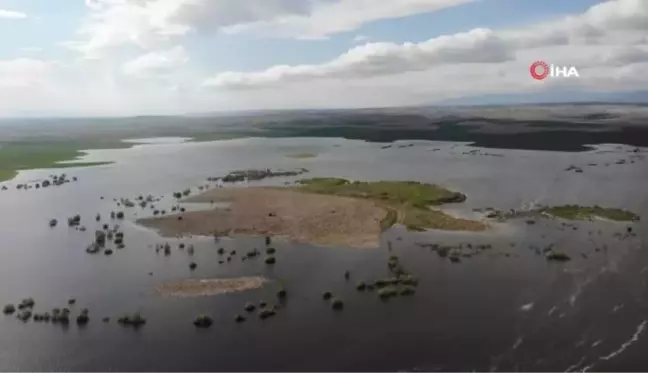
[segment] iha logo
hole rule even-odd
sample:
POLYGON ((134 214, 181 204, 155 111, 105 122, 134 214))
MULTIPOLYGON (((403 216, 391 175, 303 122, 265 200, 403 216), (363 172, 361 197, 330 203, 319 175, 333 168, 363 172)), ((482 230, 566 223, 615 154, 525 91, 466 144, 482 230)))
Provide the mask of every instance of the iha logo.
POLYGON ((537 61, 530 65, 530 73, 533 78, 537 80, 543 80, 549 77, 558 77, 565 78, 580 77, 577 68, 574 66, 561 66, 552 64, 550 65, 543 61, 537 61))

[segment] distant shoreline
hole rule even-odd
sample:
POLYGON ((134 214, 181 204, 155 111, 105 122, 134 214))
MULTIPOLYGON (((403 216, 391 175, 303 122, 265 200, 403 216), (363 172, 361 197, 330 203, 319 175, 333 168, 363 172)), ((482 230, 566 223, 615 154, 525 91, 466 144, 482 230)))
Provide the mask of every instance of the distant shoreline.
MULTIPOLYGON (((268 111, 214 116, 145 116, 125 118, 19 119, 2 119, 0 127, 0 182, 12 179, 18 171, 34 169, 63 167, 59 162, 73 160, 83 155, 84 150, 130 148, 136 142, 125 142, 133 139, 170 138, 184 138, 188 143, 247 138, 339 138, 379 143, 420 140, 462 143, 479 148, 545 151, 581 152, 590 150, 592 145, 607 144, 621 144, 633 147, 648 147, 648 106, 603 104, 557 104, 553 105, 521 105, 454 107, 420 107, 331 110, 268 111)), ((306 149, 287 157, 305 160, 317 155, 306 149)))

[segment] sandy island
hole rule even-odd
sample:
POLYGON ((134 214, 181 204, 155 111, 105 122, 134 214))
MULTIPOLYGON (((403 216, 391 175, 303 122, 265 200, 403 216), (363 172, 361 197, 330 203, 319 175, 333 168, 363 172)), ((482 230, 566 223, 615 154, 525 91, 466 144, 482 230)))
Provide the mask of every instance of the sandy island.
POLYGON ((185 202, 230 202, 229 207, 202 211, 186 212, 176 215, 139 219, 140 224, 157 230, 164 236, 172 237, 186 234, 226 236, 230 235, 279 236, 298 242, 329 246, 344 246, 360 248, 375 248, 379 246, 381 233, 396 223, 402 223, 412 230, 423 230, 427 228, 453 230, 480 231, 487 228, 482 222, 455 218, 440 211, 421 207, 414 207, 409 203, 394 203, 390 198, 404 200, 403 190, 420 200, 423 192, 429 192, 424 202, 445 203, 438 201, 459 196, 435 186, 410 182, 400 184, 396 182, 352 183, 342 179, 314 179, 314 184, 291 188, 252 187, 246 188, 220 188, 207 191, 200 195, 186 199, 185 202), (377 198, 369 197, 366 192, 377 194, 377 198))
POLYGON ((229 209, 216 209, 205 211, 186 212, 181 215, 183 220, 178 220, 178 215, 141 219, 139 223, 156 229, 164 236, 175 236, 189 233, 199 235, 254 235, 283 236, 294 241, 324 245, 346 245, 360 248, 377 246, 381 232, 380 222, 387 216, 387 210, 377 205, 373 201, 344 197, 303 193, 288 189, 260 188, 233 188, 229 189, 214 189, 185 201, 190 202, 232 202, 229 209))
POLYGON ((238 277, 240 278, 218 279, 191 279, 178 282, 161 284, 156 287, 156 292, 161 295, 175 297, 186 297, 211 296, 220 294, 245 291, 259 288, 269 280, 262 277, 238 277))

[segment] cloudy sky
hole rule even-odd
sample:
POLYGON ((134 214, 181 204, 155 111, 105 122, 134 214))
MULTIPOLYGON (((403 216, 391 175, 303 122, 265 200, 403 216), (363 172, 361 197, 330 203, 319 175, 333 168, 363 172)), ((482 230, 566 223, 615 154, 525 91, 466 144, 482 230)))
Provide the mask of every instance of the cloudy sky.
POLYGON ((0 116, 47 115, 129 115, 260 109, 389 106, 427 104, 446 99, 484 95, 523 94, 551 90, 623 91, 648 89, 648 0, 196 0, 0 0, 0 116), (528 66, 537 59, 560 65, 575 65, 581 78, 532 80, 528 66))

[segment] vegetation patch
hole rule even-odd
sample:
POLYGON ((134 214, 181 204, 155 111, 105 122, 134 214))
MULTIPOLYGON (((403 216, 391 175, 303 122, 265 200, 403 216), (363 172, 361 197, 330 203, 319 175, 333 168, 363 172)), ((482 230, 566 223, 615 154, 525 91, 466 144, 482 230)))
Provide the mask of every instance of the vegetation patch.
POLYGON ((4 314, 13 314, 16 310, 15 306, 12 304, 8 304, 4 306, 3 311, 4 314))
POLYGON ((300 180, 301 189, 309 192, 338 195, 343 196, 374 199, 392 203, 420 208, 425 208, 432 205, 440 205, 446 203, 464 202, 466 198, 465 194, 453 192, 435 185, 411 181, 390 181, 362 182, 358 181, 352 182, 345 179, 337 178, 314 178, 300 180))
POLYGON ((636 221, 640 219, 638 215, 632 212, 626 210, 615 208, 606 208, 598 206, 589 207, 576 205, 565 205, 561 206, 549 207, 542 211, 548 214, 557 217, 570 220, 591 220, 597 217, 600 218, 616 221, 636 221))
POLYGON ((203 328, 207 328, 211 326, 213 322, 212 318, 208 316, 204 315, 200 315, 195 318, 193 323, 196 327, 203 328))
POLYGON ((418 278, 408 273, 397 256, 391 255, 387 262, 389 271, 394 276, 376 280, 373 284, 374 288, 378 288, 377 294, 380 299, 385 300, 401 295, 406 296, 415 294, 419 282, 418 278))
POLYGON ((331 304, 332 308, 336 310, 340 310, 344 308, 344 302, 340 299, 334 298, 333 300, 332 298, 331 304))
POLYGON ((259 310, 258 315, 260 319, 266 319, 268 318, 276 315, 276 311, 273 309, 267 308, 263 308, 259 310))
MULTIPOLYGON (((495 219, 503 222, 509 219, 534 217, 540 215, 547 215, 568 220, 593 220, 597 218, 605 219, 615 221, 640 221, 640 216, 630 211, 617 208, 609 208, 598 206, 562 205, 560 206, 544 206, 531 210, 517 210, 501 211, 490 209, 486 217, 491 219, 495 219)), ((532 225, 531 220, 527 220, 527 224, 532 225)))
POLYGON ((146 323, 146 319, 141 316, 138 312, 136 312, 131 315, 126 314, 119 317, 117 321, 120 325, 125 326, 131 326, 137 328, 145 324, 146 323))
POLYGON ((455 218, 441 211, 431 209, 431 207, 449 203, 460 203, 466 201, 466 196, 461 193, 451 191, 436 185, 410 181, 383 181, 371 182, 351 181, 339 178, 314 178, 300 180, 298 190, 305 192, 369 199, 374 200, 387 209, 387 213, 380 223, 381 229, 385 230, 397 223, 401 223, 411 231, 423 231, 427 229, 458 230, 481 231, 486 229, 486 225, 478 221, 455 218))
POLYGON ((554 249, 550 249, 546 254, 546 259, 549 261, 570 261, 571 259, 572 258, 565 253, 554 249))
POLYGON ((57 163, 65 161, 72 161, 85 155, 85 153, 78 148, 72 145, 62 144, 17 144, 0 147, 0 182, 13 179, 19 170, 24 170, 50 168, 59 168, 82 167, 109 164, 113 162, 91 162, 69 163, 57 163))
POLYGON ((378 290, 377 293, 380 298, 386 300, 392 297, 394 297, 398 295, 398 291, 397 287, 393 286, 387 286, 378 290))
POLYGON ((229 183, 247 181, 259 181, 267 178, 296 176, 308 172, 307 169, 300 168, 295 170, 281 170, 273 171, 269 169, 255 170, 241 170, 233 171, 223 177, 212 177, 208 178, 208 181, 221 181, 225 183, 229 183))
POLYGON ((88 309, 83 309, 80 314, 77 318, 76 320, 78 325, 84 325, 88 323, 89 321, 89 313, 88 309))
POLYGON ((454 231, 484 231, 487 227, 485 224, 479 221, 457 218, 451 216, 441 211, 428 209, 409 208, 402 210, 403 218, 402 222, 410 231, 419 231, 427 229, 434 229, 454 231))

